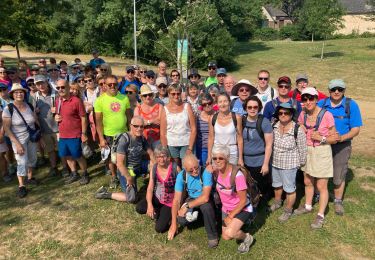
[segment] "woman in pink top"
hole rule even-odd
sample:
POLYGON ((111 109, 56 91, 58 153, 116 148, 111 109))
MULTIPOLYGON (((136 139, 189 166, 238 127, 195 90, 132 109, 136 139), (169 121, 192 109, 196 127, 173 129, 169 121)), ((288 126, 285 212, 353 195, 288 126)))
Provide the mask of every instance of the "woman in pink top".
POLYGON ((229 240, 234 239, 242 241, 238 248, 238 252, 243 253, 248 252, 254 238, 248 233, 244 233, 241 229, 246 222, 251 221, 253 209, 247 194, 247 186, 246 179, 242 172, 232 173, 233 165, 229 163, 230 151, 227 146, 215 145, 212 150, 212 155, 214 175, 216 180, 216 190, 219 195, 222 205, 222 238, 225 240, 229 240), (236 174, 235 183, 235 187, 231 187, 231 174, 236 174))
POLYGON ((146 198, 139 202, 136 207, 136 211, 140 214, 147 214, 151 219, 156 219, 155 228, 156 232, 162 233, 168 230, 171 222, 171 209, 174 196, 174 188, 176 180, 176 177, 180 169, 175 163, 170 162, 170 158, 168 148, 159 145, 154 149, 154 154, 157 161, 154 165, 150 175, 150 178, 147 190, 146 198))
POLYGON ((312 203, 314 192, 314 183, 320 194, 319 205, 319 210, 315 220, 311 225, 311 228, 315 229, 322 228, 324 221, 324 215, 328 202, 329 197, 328 190, 328 182, 329 178, 333 177, 333 168, 332 153, 330 144, 336 143, 338 138, 336 132, 333 115, 330 112, 323 110, 317 106, 318 97, 318 93, 316 89, 311 87, 306 87, 302 92, 301 99, 304 105, 305 110, 301 112, 298 121, 302 128, 304 128, 306 133, 308 150, 307 153, 307 160, 305 166, 301 168, 304 172, 304 177, 306 201, 304 205, 294 211, 294 215, 299 215, 312 212, 312 203))

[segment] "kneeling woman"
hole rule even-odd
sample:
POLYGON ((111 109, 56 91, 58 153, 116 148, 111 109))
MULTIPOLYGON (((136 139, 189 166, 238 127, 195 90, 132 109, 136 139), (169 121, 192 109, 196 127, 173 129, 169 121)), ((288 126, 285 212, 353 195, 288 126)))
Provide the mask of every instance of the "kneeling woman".
POLYGON ((157 233, 162 233, 168 230, 171 222, 171 209, 174 196, 174 187, 177 175, 180 170, 176 163, 171 163, 168 149, 160 145, 155 148, 154 153, 156 160, 156 164, 154 164, 153 169, 150 175, 150 178, 147 190, 146 198, 142 200, 137 204, 136 209, 137 213, 142 214, 146 214, 151 218, 156 220, 155 229, 157 233))
POLYGON ((231 172, 234 170, 234 166, 229 163, 230 151, 228 147, 224 146, 214 146, 212 153, 213 166, 215 174, 217 194, 219 194, 222 205, 222 217, 223 221, 222 232, 222 238, 225 240, 229 240, 234 239, 242 241, 237 249, 239 253, 247 253, 253 241, 253 237, 248 233, 244 233, 241 229, 245 223, 251 220, 253 213, 253 209, 247 194, 247 184, 246 179, 243 173, 239 170, 237 173, 231 172), (231 186, 231 174, 236 174, 235 183, 235 187, 231 186))

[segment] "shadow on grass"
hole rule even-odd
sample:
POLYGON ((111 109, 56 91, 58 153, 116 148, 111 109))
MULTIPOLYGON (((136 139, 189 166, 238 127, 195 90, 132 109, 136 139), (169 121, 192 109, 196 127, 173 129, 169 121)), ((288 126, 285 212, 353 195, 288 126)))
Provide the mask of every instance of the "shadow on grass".
POLYGON ((18 224, 22 222, 23 217, 18 215, 16 216, 15 216, 10 213, 9 213, 2 217, 2 218, 0 222, 0 225, 6 226, 10 226, 18 224))
MULTIPOLYGON (((328 58, 341 57, 345 55, 343 54, 345 53, 341 52, 337 51, 339 52, 330 52, 324 53, 324 57, 323 55, 324 58, 328 58)), ((314 58, 321 58, 321 54, 316 54, 311 56, 314 58)))
POLYGON ((368 45, 367 48, 371 50, 375 50, 375 44, 371 45, 368 45))

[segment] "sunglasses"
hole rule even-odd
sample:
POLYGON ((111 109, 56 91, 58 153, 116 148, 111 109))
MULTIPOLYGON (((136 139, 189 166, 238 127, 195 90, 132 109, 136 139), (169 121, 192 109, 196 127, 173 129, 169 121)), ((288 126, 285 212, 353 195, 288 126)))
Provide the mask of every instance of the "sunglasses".
POLYGON ((212 105, 212 102, 207 102, 209 103, 202 103, 202 107, 207 107, 212 105))
POLYGON ((163 84, 162 84, 158 86, 159 90, 161 88, 165 88, 163 89, 167 88, 167 86, 163 84))
POLYGON ((200 78, 196 75, 191 75, 190 78, 200 78))
POLYGON ((247 109, 250 110, 256 110, 260 107, 258 106, 247 106, 247 109))
POLYGON ((243 88, 239 89, 239 92, 250 92, 250 89, 248 88, 243 88))
POLYGON ((65 90, 65 86, 57 86, 56 89, 59 90, 65 90))
POLYGON ((60 70, 58 69, 52 69, 48 70, 48 72, 56 72, 60 70))
POLYGON ((315 96, 305 96, 301 98, 302 103, 303 102, 307 102, 309 100, 310 101, 314 101, 315 100, 315 96))
POLYGON ((208 70, 216 70, 216 67, 208 67, 208 70))
POLYGON ((344 90, 344 88, 336 87, 334 89, 333 87, 330 91, 330 92, 334 92, 338 91, 339 92, 343 92, 344 90))
POLYGON ((150 94, 145 94, 141 96, 145 98, 148 97, 153 97, 153 93, 148 93, 150 94))
POLYGON ((83 83, 85 81, 82 79, 77 81, 79 83, 83 83))
POLYGON ((153 76, 145 76, 150 79, 155 77, 153 76))
POLYGON ((282 89, 283 87, 285 89, 289 89, 291 87, 288 85, 278 85, 278 87, 282 89))
POLYGON ((131 91, 125 91, 125 94, 130 95, 134 94, 137 92, 131 91))
POLYGON ((135 73, 134 70, 128 70, 127 73, 134 74, 135 73))
POLYGON ((175 93, 170 93, 171 96, 180 96, 181 94, 181 92, 173 92, 175 93))
POLYGON ((261 80, 268 81, 269 78, 267 77, 258 77, 258 80, 261 80))
POLYGON ((171 77, 179 77, 179 75, 177 74, 172 74, 171 77))
POLYGON ((133 124, 131 125, 135 128, 138 128, 141 129, 145 127, 142 125, 137 125, 133 124))
POLYGON ((108 83, 107 86, 110 87, 117 87, 117 83, 108 83))
POLYGON ((222 161, 226 159, 223 157, 213 157, 212 160, 217 161, 217 160, 222 161))
POLYGON ((277 115, 281 116, 286 115, 284 116, 289 116, 292 114, 289 112, 284 112, 281 111, 277 113, 279 114, 277 115))
POLYGON ((16 72, 10 71, 8 72, 7 73, 7 74, 12 75, 16 74, 14 73, 16 72))
POLYGON ((142 70, 138 71, 141 73, 146 73, 146 71, 142 70))
POLYGON ((107 72, 107 69, 100 69, 101 72, 107 72))
POLYGON ((91 79, 87 80, 84 80, 84 83, 92 83, 94 81, 91 79))
POLYGON ((26 85, 31 86, 35 86, 35 84, 33 83, 29 83, 26 85))

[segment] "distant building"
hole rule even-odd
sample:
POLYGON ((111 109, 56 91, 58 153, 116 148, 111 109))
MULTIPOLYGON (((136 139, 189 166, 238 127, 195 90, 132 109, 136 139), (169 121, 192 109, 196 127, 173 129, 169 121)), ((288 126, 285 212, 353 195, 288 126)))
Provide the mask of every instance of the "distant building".
MULTIPOLYGON (((375 22, 368 19, 369 14, 374 13, 374 9, 369 5, 367 4, 367 0, 339 0, 341 3, 346 13, 343 17, 343 23, 344 27, 335 33, 348 35, 346 34, 356 33, 361 34, 367 32, 375 33, 375 22)), ((262 11, 264 16, 263 27, 267 27, 275 29, 279 29, 288 24, 291 24, 292 22, 290 18, 287 14, 278 8, 274 7, 270 5, 266 5, 262 7, 262 11)))

